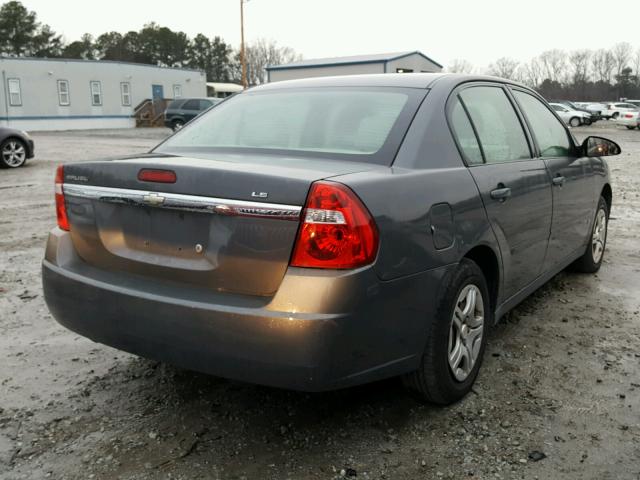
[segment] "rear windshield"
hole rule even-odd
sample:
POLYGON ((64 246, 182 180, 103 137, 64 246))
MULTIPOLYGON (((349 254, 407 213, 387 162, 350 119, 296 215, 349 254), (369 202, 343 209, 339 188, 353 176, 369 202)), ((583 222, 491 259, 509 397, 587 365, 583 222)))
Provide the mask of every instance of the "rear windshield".
POLYGON ((195 157, 200 152, 230 151, 235 152, 264 151, 270 153, 321 155, 328 158, 337 157, 351 160, 390 164, 421 97, 425 95, 426 90, 385 88, 365 89, 345 87, 341 88, 313 88, 249 92, 238 95, 220 104, 158 147, 156 151, 171 153, 187 153, 195 157))

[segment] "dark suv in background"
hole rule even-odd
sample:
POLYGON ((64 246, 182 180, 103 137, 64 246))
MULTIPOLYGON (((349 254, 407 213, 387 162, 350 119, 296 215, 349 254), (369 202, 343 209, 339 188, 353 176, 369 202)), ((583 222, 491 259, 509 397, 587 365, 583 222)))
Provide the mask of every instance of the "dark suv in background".
POLYGON ((168 106, 165 112, 165 125, 175 131, 180 129, 188 122, 204 111, 223 100, 219 98, 181 98, 172 101, 168 106))

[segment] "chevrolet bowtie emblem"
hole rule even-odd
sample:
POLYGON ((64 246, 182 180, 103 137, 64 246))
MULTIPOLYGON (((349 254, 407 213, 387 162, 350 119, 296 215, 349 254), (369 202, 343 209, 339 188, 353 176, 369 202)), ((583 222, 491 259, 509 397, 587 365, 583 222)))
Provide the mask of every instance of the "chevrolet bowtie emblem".
POLYGON ((159 195, 154 193, 149 193, 151 194, 145 195, 143 197, 143 201, 144 203, 149 205, 154 206, 162 205, 165 201, 165 197, 159 195))

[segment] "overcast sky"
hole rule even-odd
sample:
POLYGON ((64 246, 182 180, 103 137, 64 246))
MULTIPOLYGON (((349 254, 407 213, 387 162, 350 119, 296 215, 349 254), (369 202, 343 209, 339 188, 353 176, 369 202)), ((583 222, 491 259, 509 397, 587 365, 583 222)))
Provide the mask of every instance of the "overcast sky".
MULTIPOLYGON (((499 57, 506 56, 525 61, 547 49, 558 48, 566 50, 609 47, 617 42, 627 41, 640 48, 640 1, 570 0, 452 0, 438 1, 416 0, 250 0, 245 6, 245 31, 247 40, 264 37, 293 48, 307 58, 415 50, 419 50, 445 66, 457 58, 466 59, 478 67, 483 67, 499 57)), ((40 21, 48 24, 68 41, 76 40, 85 32, 97 35, 106 31, 139 30, 145 23, 153 21, 172 29, 185 31, 190 37, 202 32, 210 37, 219 35, 234 46, 239 46, 239 0, 21 0, 28 8, 37 12, 40 21)))

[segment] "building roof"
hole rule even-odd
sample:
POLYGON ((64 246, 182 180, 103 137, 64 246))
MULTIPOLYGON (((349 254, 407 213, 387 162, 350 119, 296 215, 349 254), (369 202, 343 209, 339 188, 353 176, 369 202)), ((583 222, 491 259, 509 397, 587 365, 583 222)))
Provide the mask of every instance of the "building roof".
POLYGON ((444 67, 421 52, 416 50, 416 51, 395 52, 375 54, 323 58, 303 60, 281 65, 270 65, 265 68, 268 70, 281 70, 303 68, 310 68, 344 65, 383 63, 403 58, 412 55, 418 55, 429 61, 442 69, 444 67))
POLYGON ((185 67, 173 67, 142 63, 112 60, 101 60, 79 59, 54 57, 50 58, 46 57, 20 57, 0 55, 0 61, 27 61, 50 62, 73 63, 98 64, 110 64, 125 65, 160 69, 189 71, 204 74, 203 70, 185 67))

